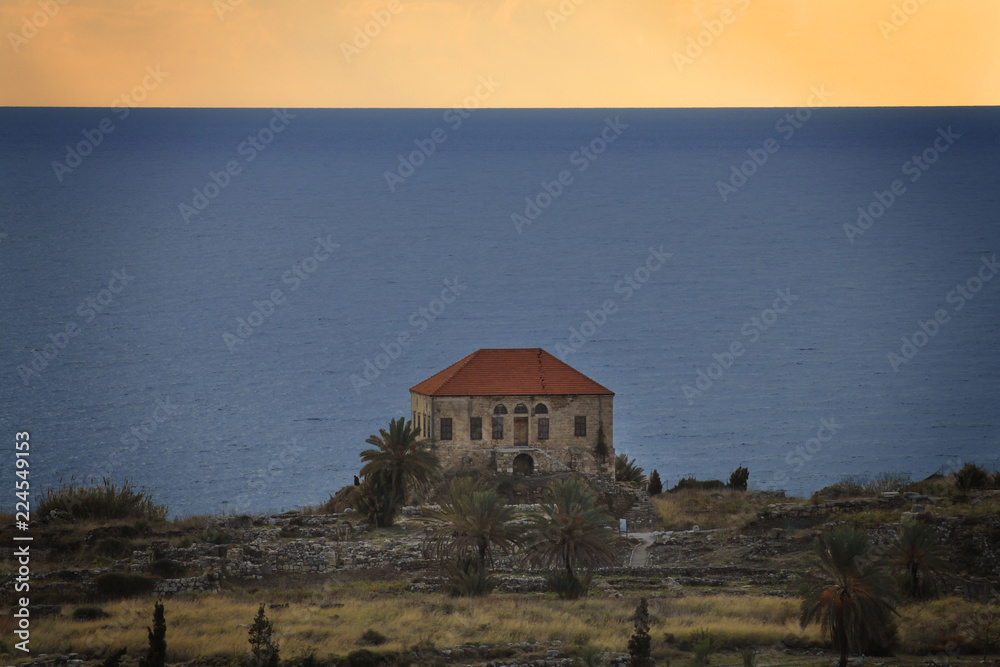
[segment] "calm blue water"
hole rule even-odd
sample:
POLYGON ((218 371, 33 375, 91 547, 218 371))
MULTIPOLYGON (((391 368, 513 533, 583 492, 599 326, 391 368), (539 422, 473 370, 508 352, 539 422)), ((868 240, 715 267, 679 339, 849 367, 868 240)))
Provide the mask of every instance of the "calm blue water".
POLYGON ((616 392, 615 445, 673 485, 682 476, 725 479, 740 463, 749 466, 751 486, 807 493, 853 472, 903 471, 921 478, 958 459, 998 466, 1000 371, 1000 282, 981 261, 1000 253, 1000 115, 996 109, 821 109, 796 127, 782 118, 791 110, 474 111, 466 118, 437 111, 299 110, 291 118, 268 110, 134 110, 127 118, 103 109, 1 109, 0 114, 0 419, 9 457, 16 430, 31 432, 34 489, 71 478, 130 477, 178 514, 287 509, 324 500, 354 476, 366 437, 410 408, 407 388, 479 347, 544 347, 616 392), (392 193, 384 176, 417 141, 436 148, 392 193), (519 232, 511 218, 565 173, 560 195, 519 232), (850 243, 845 228, 899 179, 892 204, 850 243), (768 159, 723 200, 717 185, 751 155, 768 159), (921 347, 900 349, 939 309, 942 321, 921 347), (455 301, 437 304, 447 281, 458 279, 455 301), (63 170, 68 145, 88 154, 63 170), (385 366, 362 387, 367 362, 385 366), (887 354, 913 357, 894 370, 887 354), (403 333, 408 345, 397 352, 391 344, 403 333), (909 161, 927 151, 925 170, 909 161), (662 266, 649 249, 672 255, 662 266), (594 160, 574 152, 592 144, 594 160))

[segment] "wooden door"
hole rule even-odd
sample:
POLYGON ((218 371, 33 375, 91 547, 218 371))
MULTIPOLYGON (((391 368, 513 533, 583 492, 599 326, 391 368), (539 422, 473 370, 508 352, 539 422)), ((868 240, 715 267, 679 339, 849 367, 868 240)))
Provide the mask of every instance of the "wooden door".
POLYGON ((528 417, 514 417, 514 446, 528 446, 528 417))

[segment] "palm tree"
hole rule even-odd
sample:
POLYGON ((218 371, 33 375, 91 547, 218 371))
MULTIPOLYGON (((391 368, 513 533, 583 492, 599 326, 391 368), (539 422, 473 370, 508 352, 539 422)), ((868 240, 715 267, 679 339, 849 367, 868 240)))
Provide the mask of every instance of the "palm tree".
POLYGON ((611 533, 606 527, 614 521, 611 517, 594 507, 595 499, 577 480, 567 479, 553 484, 553 502, 542 505, 541 514, 534 518, 528 539, 529 546, 524 551, 525 563, 531 567, 563 567, 568 582, 577 582, 575 570, 582 567, 589 570, 596 567, 609 566, 618 562, 618 558, 610 546, 611 533))
POLYGON ((637 485, 643 484, 646 480, 643 468, 635 465, 635 459, 629 460, 626 454, 618 454, 615 459, 615 481, 630 483, 637 485))
POLYGON ((901 575, 900 582, 903 595, 917 599, 933 597, 935 590, 935 579, 948 567, 947 558, 948 551, 945 546, 938 543, 928 526, 919 522, 911 522, 901 528, 897 541, 887 554, 891 563, 901 575))
POLYGON ((823 575, 801 605, 800 625, 804 628, 813 621, 819 622, 824 632, 828 632, 834 649, 840 652, 840 667, 846 667, 849 652, 862 653, 867 651, 872 643, 887 644, 891 615, 896 613, 893 604, 896 599, 881 563, 870 559, 870 542, 864 533, 852 528, 844 528, 822 534, 817 540, 815 547, 816 562, 823 575))
POLYGON ((476 557, 481 571, 487 566, 492 567, 494 551, 498 549, 506 553, 513 551, 522 541, 512 524, 515 514, 514 509, 493 490, 475 490, 472 478, 456 478, 448 485, 447 498, 441 504, 440 508, 429 516, 436 524, 427 538, 426 550, 442 559, 459 560, 468 556, 476 557))
MULTIPOLYGON (((390 504, 397 509, 406 501, 409 491, 426 487, 438 474, 440 466, 437 456, 429 450, 429 441, 419 439, 420 428, 413 428, 411 422, 401 417, 390 421, 390 430, 380 429, 379 435, 372 435, 365 441, 377 448, 363 450, 359 456, 364 464, 360 473, 367 483, 361 486, 362 495, 375 494, 379 506, 390 504)), ((392 525, 392 516, 384 525, 392 525)))
POLYGON ((367 518, 371 524, 378 528, 391 526, 402 504, 396 493, 384 481, 382 476, 377 474, 365 478, 357 488, 357 492, 354 496, 355 508, 367 518))

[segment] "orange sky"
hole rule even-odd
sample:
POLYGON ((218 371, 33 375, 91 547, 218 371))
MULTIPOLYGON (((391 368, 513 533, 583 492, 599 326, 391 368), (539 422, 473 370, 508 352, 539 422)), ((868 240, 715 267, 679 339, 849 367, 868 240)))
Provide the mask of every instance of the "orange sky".
POLYGON ((798 106, 808 102, 811 87, 825 87, 834 106, 1000 105, 1000 3, 996 0, 393 0, 3 0, 0 17, 5 43, 0 49, 0 106, 110 106, 124 95, 143 99, 137 106, 368 107, 452 107, 479 93, 478 105, 493 107, 605 107, 798 106), (375 37, 353 43, 366 26, 375 37))

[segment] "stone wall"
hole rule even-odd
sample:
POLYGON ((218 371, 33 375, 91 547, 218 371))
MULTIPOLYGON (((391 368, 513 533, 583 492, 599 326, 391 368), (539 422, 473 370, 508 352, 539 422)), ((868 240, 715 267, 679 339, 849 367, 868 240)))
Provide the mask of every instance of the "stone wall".
POLYGON ((516 457, 526 455, 530 458, 532 473, 546 473, 573 471, 594 475, 612 476, 614 455, 613 422, 613 395, 433 397, 411 392, 411 407, 413 419, 421 425, 428 424, 428 430, 424 435, 436 440, 436 452, 446 470, 456 472, 486 471, 512 474, 523 470, 513 462, 516 457), (504 421, 503 439, 493 439, 492 423, 495 408, 502 404, 508 412, 500 416, 504 421), (599 461, 593 453, 601 427, 609 450, 607 458, 599 461), (470 439, 470 423, 473 416, 482 419, 482 439, 470 439), (452 422, 452 439, 441 440, 441 418, 450 418, 452 422), (516 422, 526 423, 527 437, 523 444, 515 444, 516 422), (575 419, 578 415, 587 418, 586 436, 575 436, 575 419), (548 438, 539 438, 539 419, 548 419, 548 438), (527 407, 526 414, 515 414, 518 404, 527 407), (537 412, 538 405, 544 405, 548 413, 537 412))

